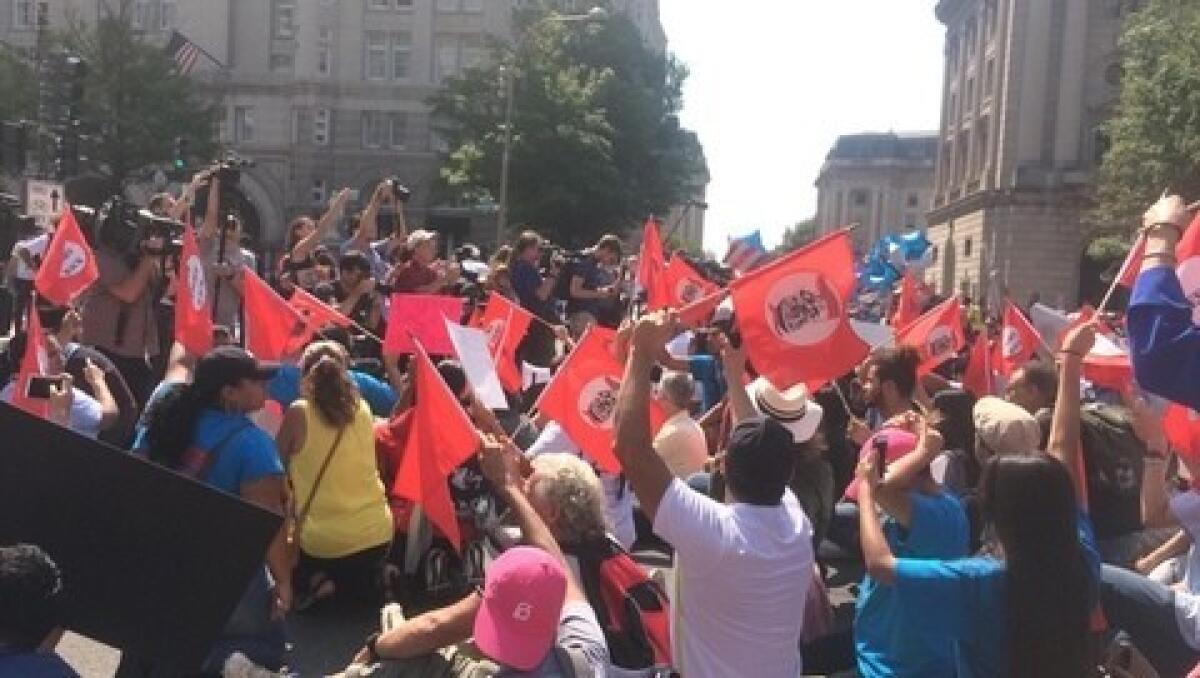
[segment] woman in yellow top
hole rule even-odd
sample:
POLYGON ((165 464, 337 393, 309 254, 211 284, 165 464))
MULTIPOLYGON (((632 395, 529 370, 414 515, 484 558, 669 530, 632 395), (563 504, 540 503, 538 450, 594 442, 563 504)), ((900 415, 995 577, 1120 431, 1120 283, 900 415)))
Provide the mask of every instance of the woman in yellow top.
POLYGON ((348 372, 348 356, 342 345, 324 340, 308 346, 301 359, 302 398, 294 402, 287 411, 276 441, 292 487, 301 555, 294 576, 298 609, 337 592, 339 597, 371 605, 379 603, 380 575, 393 535, 393 521, 376 464, 373 416, 348 372))

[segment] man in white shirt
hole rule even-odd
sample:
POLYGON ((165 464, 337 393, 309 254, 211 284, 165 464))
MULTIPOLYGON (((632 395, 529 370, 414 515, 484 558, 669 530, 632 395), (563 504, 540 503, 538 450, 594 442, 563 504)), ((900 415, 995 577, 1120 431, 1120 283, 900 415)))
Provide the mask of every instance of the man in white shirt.
MULTIPOLYGON (((791 433, 778 421, 758 416, 744 389, 731 389, 730 404, 735 424, 723 459, 730 503, 724 505, 694 491, 674 476, 652 448, 649 411, 650 371, 675 322, 674 314, 660 312, 644 316, 634 328, 630 353, 617 403, 615 452, 655 532, 676 548, 676 606, 679 622, 672 624, 673 661, 683 675, 700 678, 746 675, 767 678, 794 678, 802 673, 799 648, 806 595, 811 581, 814 558, 809 521, 787 486, 794 464, 791 433)), ((722 340, 722 361, 744 367, 744 355, 722 340)))
POLYGON ((654 448, 675 477, 686 480, 692 475, 703 471, 708 457, 704 431, 691 416, 689 410, 695 388, 694 381, 689 373, 678 371, 666 371, 659 381, 659 401, 668 417, 653 441, 654 448))
POLYGON ((26 326, 29 303, 32 297, 33 283, 42 259, 48 247, 51 235, 47 232, 43 232, 38 235, 18 241, 14 246, 11 254, 15 264, 12 281, 13 313, 15 331, 22 331, 26 326))

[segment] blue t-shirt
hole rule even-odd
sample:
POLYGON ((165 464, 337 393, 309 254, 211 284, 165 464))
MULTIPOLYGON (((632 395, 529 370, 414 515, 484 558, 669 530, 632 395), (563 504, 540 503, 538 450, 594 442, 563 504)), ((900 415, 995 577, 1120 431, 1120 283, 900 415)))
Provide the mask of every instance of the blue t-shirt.
MULTIPOLYGON (((896 587, 881 585, 868 575, 864 578, 859 594, 854 627, 858 669, 863 678, 888 678, 905 676, 942 677, 952 678, 956 675, 954 647, 944 639, 921 632, 921 610, 902 606, 896 587)), ((883 523, 884 534, 896 557, 918 559, 952 559, 966 557, 969 552, 969 527, 965 511, 960 501, 950 493, 942 491, 934 495, 910 492, 912 510, 910 525, 907 529, 889 517, 883 523)))
POLYGON ((540 299, 537 295, 537 291, 543 283, 543 279, 537 268, 532 264, 522 259, 515 259, 510 266, 510 276, 514 290, 518 297, 522 307, 544 319, 551 319, 555 316, 553 298, 546 300, 540 299))
MULTIPOLYGON (((355 382, 362 398, 366 401, 374 416, 389 418, 398 400, 394 390, 390 385, 368 374, 351 370, 350 375, 355 382)), ((301 373, 298 365, 282 364, 276 375, 267 385, 268 397, 280 403, 284 410, 300 398, 301 384, 301 373)))
POLYGON ((191 447, 211 454, 218 445, 225 441, 216 460, 212 463, 204 480, 209 485, 233 494, 238 494, 243 485, 271 476, 282 476, 284 472, 275 444, 271 437, 242 413, 229 413, 213 409, 206 409, 199 415, 191 447), (240 429, 230 437, 233 429, 240 429))
MULTIPOLYGON (((927 635, 948 644, 957 643, 957 675, 963 678, 999 677, 1006 674, 1005 651, 1007 646, 1005 593, 1006 581, 1004 562, 987 556, 954 560, 925 560, 910 558, 897 558, 895 587, 898 604, 916 612, 911 618, 927 635)), ((1092 576, 1093 600, 1098 600, 1097 590, 1100 573, 1100 561, 1093 528, 1087 515, 1081 512, 1078 519, 1080 544, 1092 576)))
POLYGON ((0 676, 9 676, 25 678, 79 678, 79 674, 72 668, 58 655, 54 653, 33 652, 7 653, 0 651, 0 676))
POLYGON ((701 385, 701 412, 707 412, 724 397, 726 388, 720 366, 714 356, 705 354, 687 356, 686 360, 688 364, 689 374, 701 385))

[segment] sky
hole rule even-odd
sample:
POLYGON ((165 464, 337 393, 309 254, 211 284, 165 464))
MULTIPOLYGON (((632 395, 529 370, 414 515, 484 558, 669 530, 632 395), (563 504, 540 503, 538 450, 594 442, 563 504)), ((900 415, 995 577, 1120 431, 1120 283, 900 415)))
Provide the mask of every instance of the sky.
POLYGON ((699 133, 712 177, 708 188, 705 248, 722 256, 728 235, 739 236, 760 227, 768 248, 778 243, 785 227, 816 214, 816 194, 814 183, 826 155, 838 135, 863 132, 934 130, 938 129, 943 59, 944 29, 934 16, 934 0, 676 0, 661 0, 661 15, 671 51, 691 70, 685 86, 683 125, 699 133))

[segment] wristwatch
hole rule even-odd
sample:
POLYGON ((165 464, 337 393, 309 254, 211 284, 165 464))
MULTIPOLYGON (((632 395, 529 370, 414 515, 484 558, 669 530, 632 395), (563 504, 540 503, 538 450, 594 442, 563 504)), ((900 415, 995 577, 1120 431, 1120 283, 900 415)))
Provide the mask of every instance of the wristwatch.
POLYGON ((377 643, 380 636, 380 632, 376 632, 369 635, 364 643, 368 653, 369 663, 373 664, 378 663, 382 660, 377 651, 377 643))

